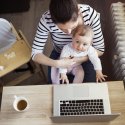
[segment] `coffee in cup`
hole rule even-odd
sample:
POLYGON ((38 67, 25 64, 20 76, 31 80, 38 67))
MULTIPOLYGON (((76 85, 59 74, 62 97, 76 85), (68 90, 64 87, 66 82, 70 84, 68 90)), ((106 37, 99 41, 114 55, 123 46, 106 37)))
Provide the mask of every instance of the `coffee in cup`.
POLYGON ((29 108, 27 99, 24 97, 20 96, 16 97, 18 96, 14 96, 15 100, 14 98, 13 106, 15 110, 20 112, 25 111, 29 108))

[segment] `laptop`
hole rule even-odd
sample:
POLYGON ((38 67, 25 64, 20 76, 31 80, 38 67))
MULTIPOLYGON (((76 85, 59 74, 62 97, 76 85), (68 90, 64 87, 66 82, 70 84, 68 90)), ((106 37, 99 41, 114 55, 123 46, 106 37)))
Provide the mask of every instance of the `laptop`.
POLYGON ((121 114, 119 113, 111 113, 110 102, 109 98, 108 89, 107 83, 103 83, 99 84, 95 83, 85 83, 83 84, 66 84, 54 85, 53 88, 53 115, 51 118, 53 122, 68 123, 73 123, 78 122, 76 123, 83 122, 107 122, 112 120, 116 118, 121 114))

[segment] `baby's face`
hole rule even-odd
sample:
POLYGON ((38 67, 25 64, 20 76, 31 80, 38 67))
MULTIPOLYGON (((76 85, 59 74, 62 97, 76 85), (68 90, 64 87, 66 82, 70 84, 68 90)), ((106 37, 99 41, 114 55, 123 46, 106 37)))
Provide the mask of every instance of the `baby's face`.
POLYGON ((91 41, 92 39, 85 36, 81 36, 77 34, 73 37, 72 46, 76 51, 82 51, 80 52, 85 51, 89 48, 90 44, 91 46, 91 41))

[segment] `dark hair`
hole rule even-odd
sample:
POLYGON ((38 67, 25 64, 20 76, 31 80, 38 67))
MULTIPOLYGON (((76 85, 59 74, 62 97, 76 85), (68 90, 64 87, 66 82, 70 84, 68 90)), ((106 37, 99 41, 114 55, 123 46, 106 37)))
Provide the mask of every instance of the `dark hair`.
POLYGON ((52 20, 53 20, 53 22, 57 24, 58 23, 63 23, 63 24, 69 21, 76 21, 78 17, 78 8, 77 1, 75 0, 51 0, 50 3, 49 8, 52 20))

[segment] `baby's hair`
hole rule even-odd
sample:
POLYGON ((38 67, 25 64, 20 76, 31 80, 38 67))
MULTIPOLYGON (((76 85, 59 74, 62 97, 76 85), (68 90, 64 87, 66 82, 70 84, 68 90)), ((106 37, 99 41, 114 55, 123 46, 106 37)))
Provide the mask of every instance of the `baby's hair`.
POLYGON ((84 36, 86 31, 86 29, 84 25, 78 25, 72 32, 73 37, 77 34, 81 35, 79 36, 84 36))
POLYGON ((76 34, 80 35, 81 36, 85 36, 92 37, 93 39, 93 35, 94 35, 92 30, 90 26, 84 25, 79 25, 72 31, 72 35, 74 38, 76 34))

